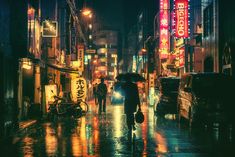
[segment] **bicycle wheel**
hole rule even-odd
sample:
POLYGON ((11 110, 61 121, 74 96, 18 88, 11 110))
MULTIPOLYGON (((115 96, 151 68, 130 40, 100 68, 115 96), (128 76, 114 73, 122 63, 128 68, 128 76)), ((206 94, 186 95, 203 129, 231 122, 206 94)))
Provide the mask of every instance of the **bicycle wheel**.
POLYGON ((82 113, 85 114, 88 112, 89 108, 88 109, 88 105, 85 101, 81 101, 80 104, 81 109, 82 107, 82 113))

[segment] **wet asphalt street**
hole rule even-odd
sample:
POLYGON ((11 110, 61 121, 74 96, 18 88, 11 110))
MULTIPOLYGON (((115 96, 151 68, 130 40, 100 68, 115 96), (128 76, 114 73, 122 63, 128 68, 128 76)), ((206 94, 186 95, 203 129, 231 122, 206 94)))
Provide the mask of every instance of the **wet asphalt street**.
POLYGON ((86 156, 117 157, 133 156, 138 157, 140 156, 161 157, 228 157, 233 156, 235 147, 234 138, 232 133, 232 129, 228 127, 221 129, 218 127, 200 129, 190 129, 184 124, 179 124, 174 118, 174 116, 167 116, 164 118, 159 118, 154 115, 153 108, 145 106, 141 107, 145 115, 145 121, 142 125, 137 124, 137 130, 133 133, 132 137, 128 137, 128 131, 125 122, 125 116, 123 113, 123 105, 107 105, 107 112, 100 115, 97 114, 97 107, 92 100, 90 103, 90 112, 84 117, 77 120, 63 119, 53 122, 46 121, 39 123, 34 127, 30 129, 22 136, 15 137, 13 145, 5 144, 2 156, 17 156, 21 157, 46 156, 54 157, 65 156, 86 156))

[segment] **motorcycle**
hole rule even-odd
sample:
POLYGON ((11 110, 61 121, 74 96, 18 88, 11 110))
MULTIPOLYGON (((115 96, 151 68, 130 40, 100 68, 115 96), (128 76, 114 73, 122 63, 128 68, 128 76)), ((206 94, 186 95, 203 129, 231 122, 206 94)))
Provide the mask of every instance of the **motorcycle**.
MULTIPOLYGON (((51 120, 53 120, 55 118, 69 116, 69 117, 78 118, 82 117, 87 111, 88 110, 84 110, 81 105, 81 102, 79 102, 76 104, 71 101, 69 101, 65 98, 57 96, 58 95, 53 95, 55 101, 51 104, 49 104, 49 106, 48 110, 49 110, 48 114, 48 118, 51 120)), ((86 103, 87 107, 89 106, 86 103)), ((51 91, 52 93, 54 92, 52 91, 51 91)))

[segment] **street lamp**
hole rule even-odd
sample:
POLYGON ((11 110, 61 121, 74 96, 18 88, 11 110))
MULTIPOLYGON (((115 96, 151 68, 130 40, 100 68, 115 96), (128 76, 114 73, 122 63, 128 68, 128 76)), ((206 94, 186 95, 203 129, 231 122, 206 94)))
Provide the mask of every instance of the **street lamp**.
POLYGON ((90 9, 86 8, 82 10, 82 14, 87 17, 87 16, 91 18, 92 16, 92 11, 90 9))

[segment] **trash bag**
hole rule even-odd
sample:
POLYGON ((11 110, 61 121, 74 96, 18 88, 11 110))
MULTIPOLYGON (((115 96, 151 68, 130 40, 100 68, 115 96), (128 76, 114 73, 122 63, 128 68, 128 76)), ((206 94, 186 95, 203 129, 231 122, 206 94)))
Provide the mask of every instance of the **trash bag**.
POLYGON ((142 110, 138 110, 136 114, 135 115, 135 119, 136 123, 139 123, 140 124, 144 122, 144 114, 140 111, 142 110))

